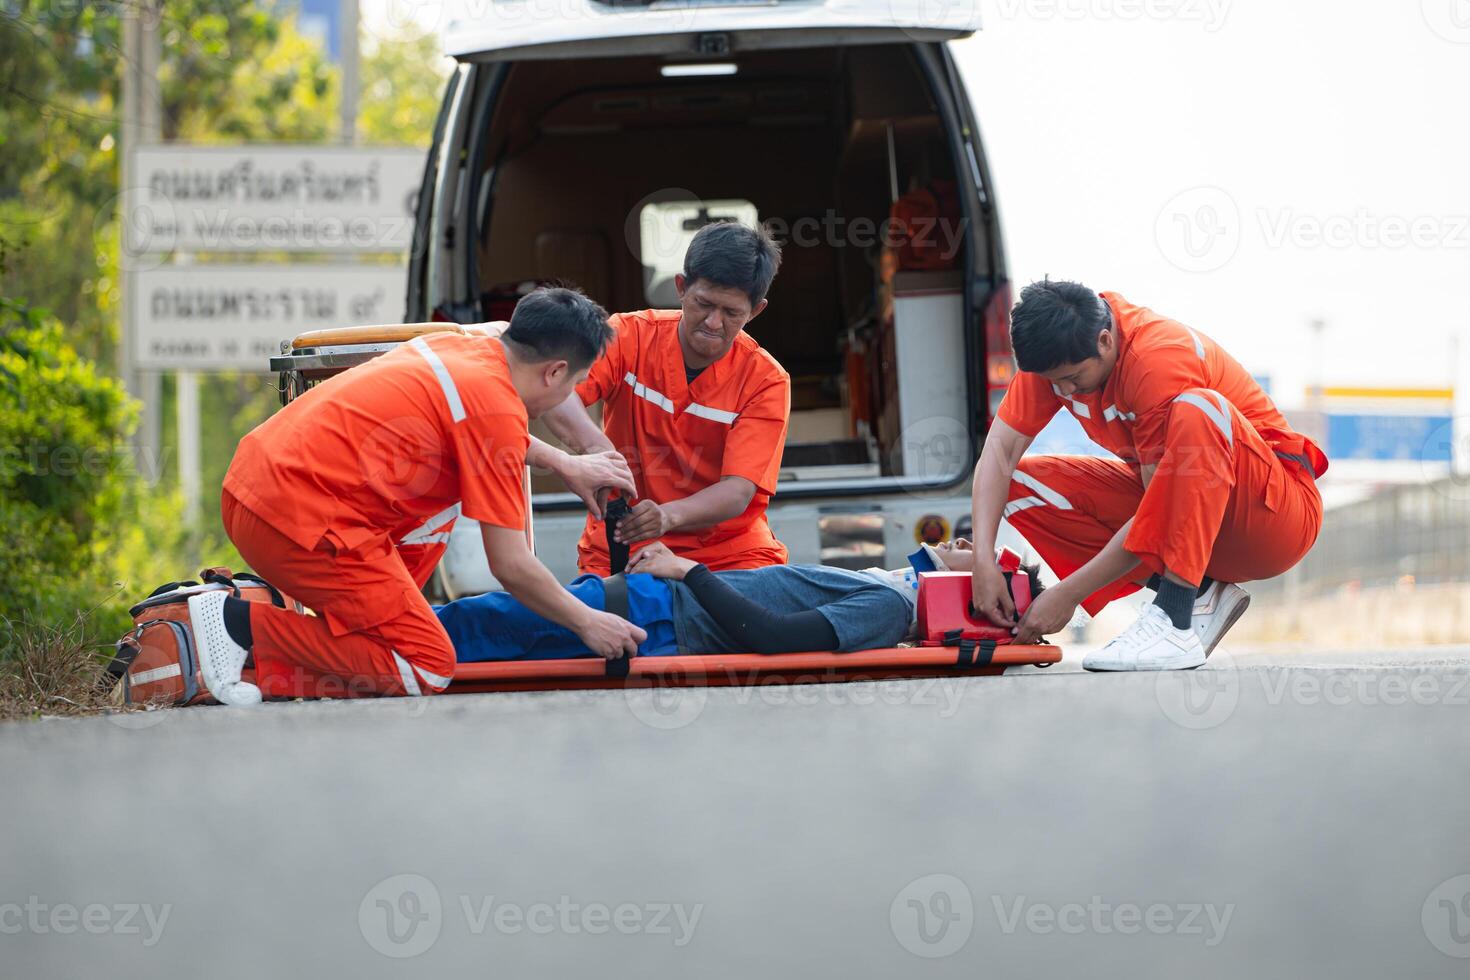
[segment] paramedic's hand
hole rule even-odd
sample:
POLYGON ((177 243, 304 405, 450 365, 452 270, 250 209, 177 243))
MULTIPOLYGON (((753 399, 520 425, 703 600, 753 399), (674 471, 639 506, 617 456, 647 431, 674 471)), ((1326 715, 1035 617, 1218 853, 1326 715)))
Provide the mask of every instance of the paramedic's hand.
POLYGON ((678 556, 661 542, 654 542, 638 551, 631 560, 626 571, 630 573, 646 573, 662 579, 682 580, 688 572, 696 566, 696 562, 678 556))
POLYGON ((635 496, 637 492, 629 464, 621 454, 614 450, 577 456, 568 454, 562 463, 559 474, 570 490, 581 498, 596 519, 601 520, 607 495, 605 491, 610 488, 619 490, 628 497, 635 496))
POLYGON ((650 499, 645 498, 632 506, 627 517, 619 523, 615 532, 615 539, 620 542, 629 544, 643 540, 656 539, 675 529, 676 525, 672 514, 668 508, 650 499))
POLYGON ((591 651, 606 659, 615 659, 625 656, 637 656, 638 645, 648 637, 644 630, 618 616, 595 610, 589 610, 592 614, 584 626, 578 630, 578 635, 591 651))
POLYGON ((1079 603, 1064 585, 1060 584, 1044 591, 1032 601, 1021 621, 1019 628, 1015 630, 1015 643, 1028 644, 1041 642, 1047 634, 1059 633, 1068 625, 1075 613, 1079 603))
POLYGON ((1013 628, 1017 626, 1014 603, 1004 575, 998 566, 991 561, 978 561, 972 573, 972 604, 976 612, 998 626, 1013 628))

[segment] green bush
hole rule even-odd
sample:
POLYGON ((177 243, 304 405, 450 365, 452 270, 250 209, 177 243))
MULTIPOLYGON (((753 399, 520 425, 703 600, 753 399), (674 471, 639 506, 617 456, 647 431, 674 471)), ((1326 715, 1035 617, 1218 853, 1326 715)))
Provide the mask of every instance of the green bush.
POLYGON ((135 408, 117 381, 104 375, 69 345, 60 322, 44 312, 0 296, 0 584, 0 614, 6 623, 37 622, 54 624, 74 620, 78 611, 88 612, 106 603, 112 591, 110 541, 127 505, 132 471, 128 455, 129 435, 135 421, 135 408))
POLYGON ((136 422, 136 405, 116 382, 71 348, 59 323, 45 312, 0 297, 0 647, 8 650, 14 639, 13 630, 25 624, 53 628, 81 621, 88 643, 111 643, 131 625, 126 608, 162 582, 194 576, 203 565, 224 564, 243 567, 216 519, 189 522, 177 484, 150 485, 133 466, 130 434, 136 422))

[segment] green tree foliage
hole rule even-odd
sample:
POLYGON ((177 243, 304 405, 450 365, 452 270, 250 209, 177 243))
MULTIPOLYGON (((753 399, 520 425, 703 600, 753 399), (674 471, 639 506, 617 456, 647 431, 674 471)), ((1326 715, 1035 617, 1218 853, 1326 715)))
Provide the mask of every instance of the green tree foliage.
POLYGON ((361 75, 363 81, 358 114, 358 137, 364 143, 382 145, 427 145, 453 61, 440 53, 438 37, 430 32, 422 36, 405 35, 402 39, 378 39, 363 45, 361 75))
MULTIPOLYGON (((162 581, 192 574, 203 564, 240 564, 218 526, 217 490, 237 439, 277 407, 271 379, 262 374, 210 376, 203 380, 204 513, 202 526, 189 525, 172 472, 172 384, 165 384, 163 405, 149 406, 165 421, 162 454, 142 470, 151 476, 164 463, 162 485, 141 480, 127 440, 138 413, 108 374, 117 350, 120 295, 117 217, 123 31, 128 18, 154 18, 163 44, 159 85, 163 139, 199 142, 320 141, 337 135, 340 75, 316 42, 299 33, 290 7, 256 0, 170 0, 162 5, 134 0, 7 0, 0 4, 0 370, 4 401, 0 408, 0 614, 64 623, 87 609, 94 638, 112 638, 124 627, 126 604, 162 581)), ((358 137, 365 144, 427 144, 448 68, 433 38, 365 39, 358 137)))
POLYGON ((73 618, 77 609, 103 604, 110 590, 108 545, 125 510, 131 474, 127 456, 127 440, 136 412, 118 383, 103 374, 69 345, 59 322, 43 312, 0 297, 0 583, 0 614, 6 622, 31 620, 52 623, 73 618))

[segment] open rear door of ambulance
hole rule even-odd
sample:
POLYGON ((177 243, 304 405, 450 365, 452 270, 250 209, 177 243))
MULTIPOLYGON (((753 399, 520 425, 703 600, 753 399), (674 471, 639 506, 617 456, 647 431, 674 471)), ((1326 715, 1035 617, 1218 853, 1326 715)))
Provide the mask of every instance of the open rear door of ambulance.
POLYGON ((672 61, 711 62, 738 57, 742 51, 908 41, 939 42, 964 37, 980 29, 979 3, 944 4, 926 0, 619 0, 451 0, 446 5, 444 51, 459 60, 476 62, 663 55, 672 61))

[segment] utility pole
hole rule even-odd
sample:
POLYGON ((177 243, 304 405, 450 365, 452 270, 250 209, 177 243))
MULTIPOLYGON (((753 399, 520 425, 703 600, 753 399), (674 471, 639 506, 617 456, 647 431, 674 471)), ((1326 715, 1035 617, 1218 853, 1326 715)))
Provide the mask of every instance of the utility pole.
POLYGON ((359 58, 359 0, 340 0, 340 28, 339 47, 341 55, 341 67, 340 130, 342 143, 350 145, 356 141, 356 119, 358 112, 360 89, 359 58))
POLYGON ((129 253, 128 238, 136 219, 135 182, 140 179, 133 166, 133 153, 138 145, 162 140, 162 98, 157 79, 161 53, 160 17, 162 0, 137 0, 131 5, 123 7, 123 41, 122 114, 119 137, 121 149, 119 220, 123 241, 120 254, 123 301, 121 309, 122 325, 118 357, 118 372, 128 393, 141 403, 139 427, 134 437, 135 463, 140 474, 151 483, 161 478, 163 466, 158 409, 161 396, 161 378, 158 372, 141 370, 136 366, 134 345, 136 325, 131 322, 132 299, 137 286, 136 261, 129 253))

